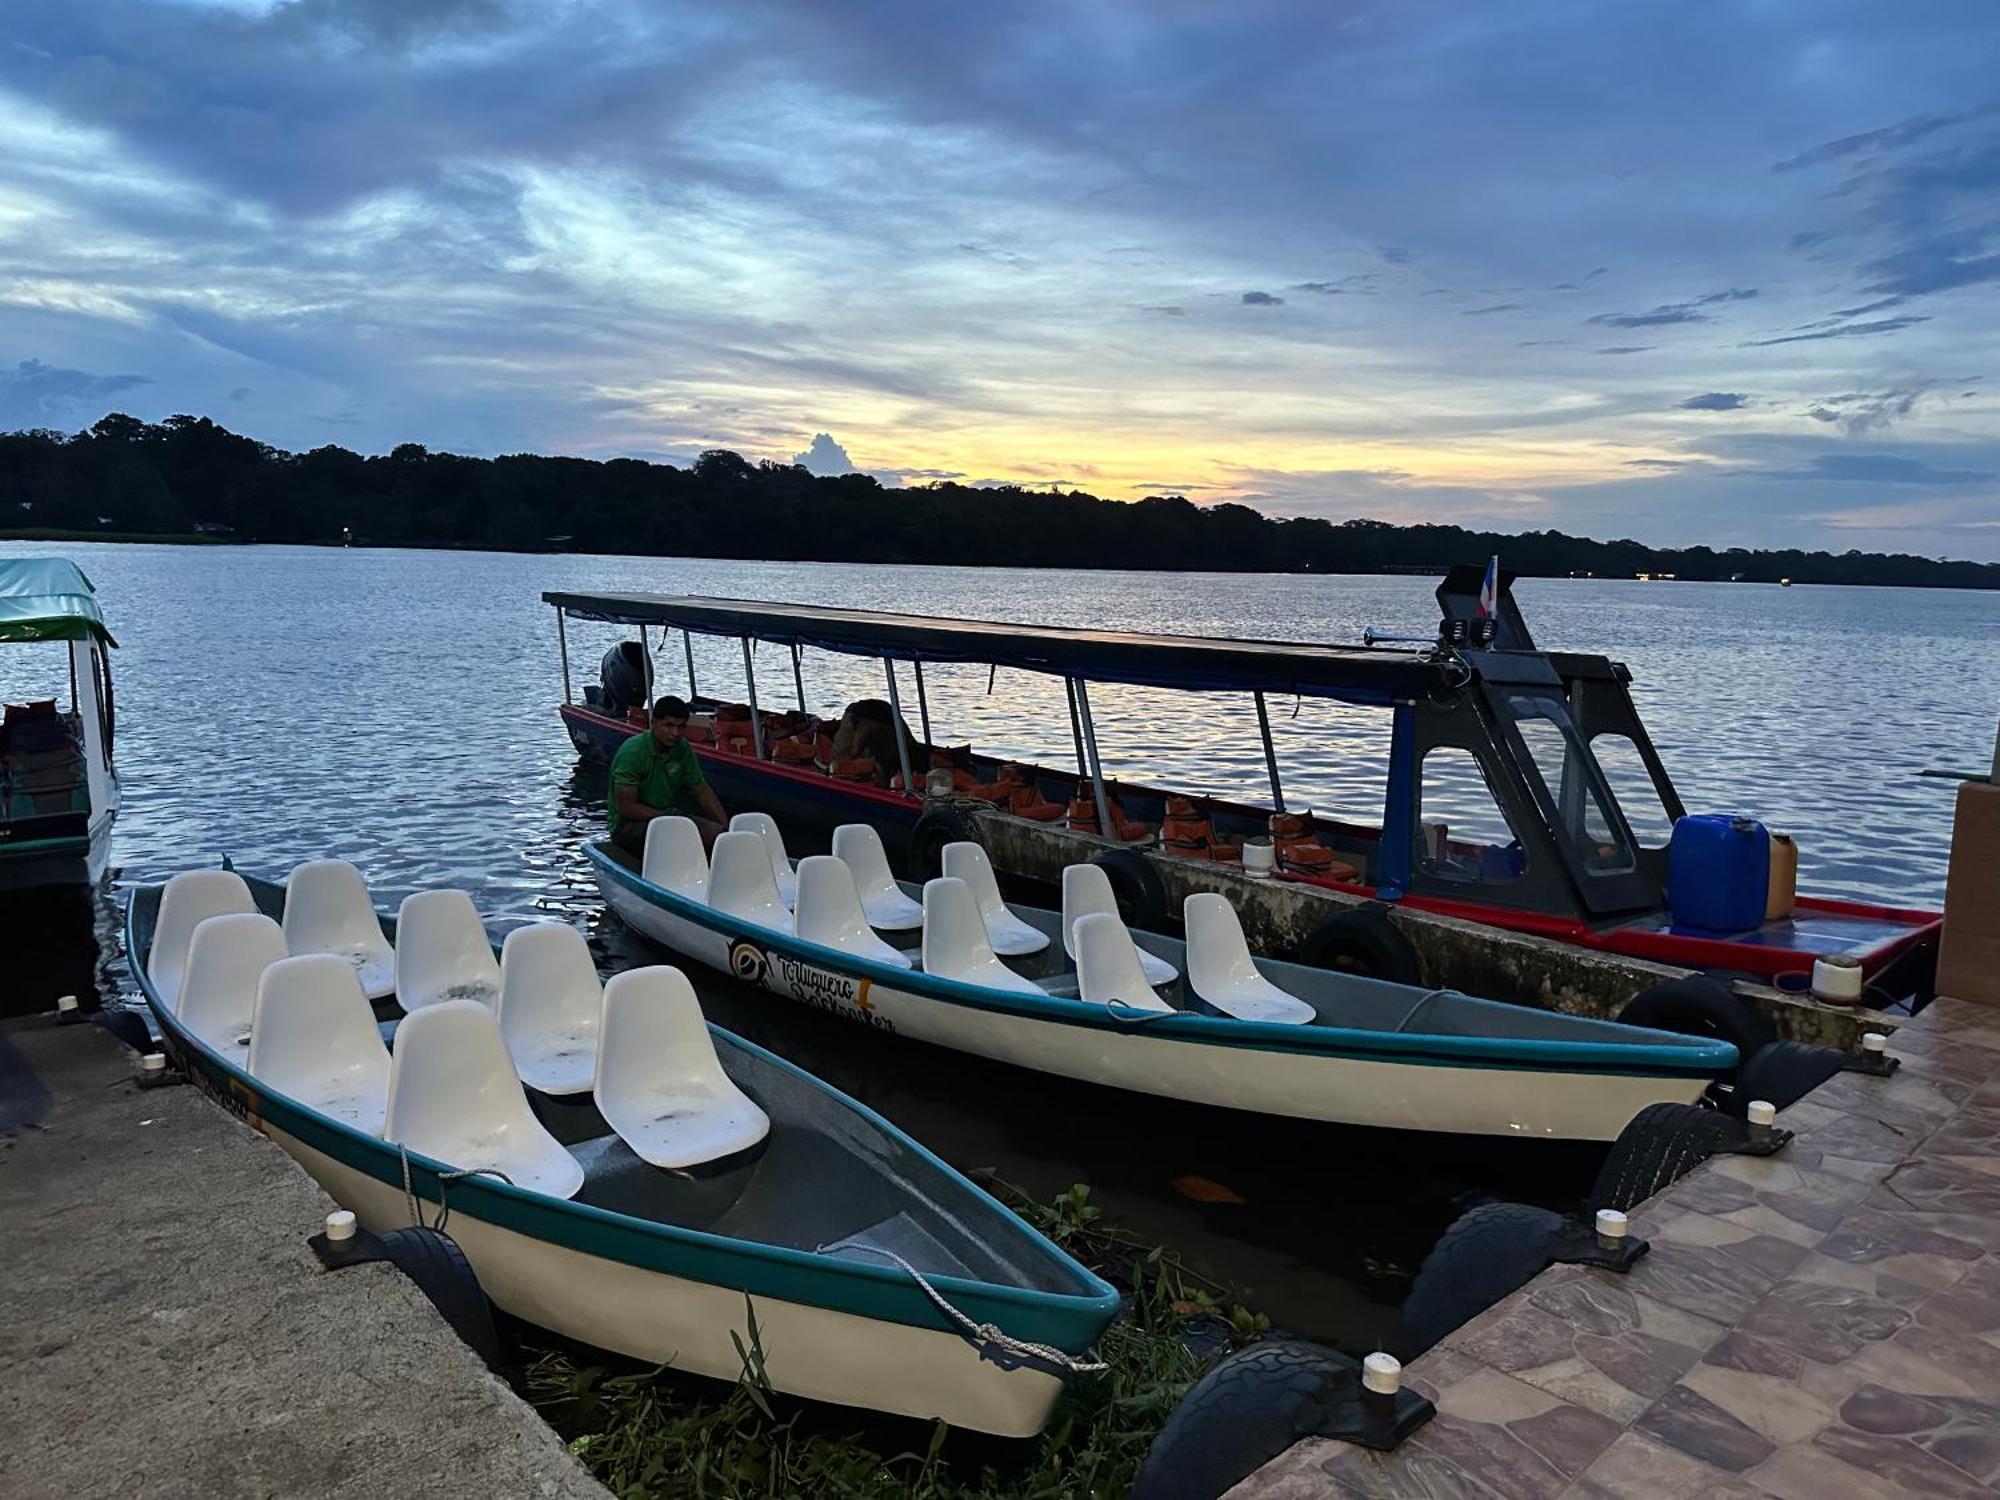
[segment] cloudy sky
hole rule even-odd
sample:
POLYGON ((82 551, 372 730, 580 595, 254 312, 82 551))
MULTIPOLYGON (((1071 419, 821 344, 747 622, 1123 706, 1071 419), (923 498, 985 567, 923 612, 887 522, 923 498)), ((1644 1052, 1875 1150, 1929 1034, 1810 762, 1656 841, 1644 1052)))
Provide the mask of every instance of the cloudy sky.
POLYGON ((1238 498, 1275 512, 1441 519, 1723 545, 1789 543, 2000 557, 2000 7, 1969 3, 1332 0, 958 5, 929 0, 588 4, 542 0, 7 0, 0 36, 0 427, 85 425, 107 410, 200 413, 279 445, 689 456, 709 446, 916 482, 935 476, 1238 498))

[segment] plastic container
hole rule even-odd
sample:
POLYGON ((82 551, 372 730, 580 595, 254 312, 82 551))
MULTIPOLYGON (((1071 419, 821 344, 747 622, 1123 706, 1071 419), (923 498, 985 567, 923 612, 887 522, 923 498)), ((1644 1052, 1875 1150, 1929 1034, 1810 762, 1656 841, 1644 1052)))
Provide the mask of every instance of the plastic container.
POLYGON ((1772 833, 1770 837, 1770 874, 1764 915, 1766 922, 1791 916, 1795 907, 1798 852, 1794 840, 1788 835, 1772 833))
POLYGON ((1668 900, 1675 925, 1718 934, 1730 934, 1756 930, 1765 920, 1772 861, 1768 831, 1753 819, 1716 814, 1684 816, 1676 822, 1669 846, 1668 900))

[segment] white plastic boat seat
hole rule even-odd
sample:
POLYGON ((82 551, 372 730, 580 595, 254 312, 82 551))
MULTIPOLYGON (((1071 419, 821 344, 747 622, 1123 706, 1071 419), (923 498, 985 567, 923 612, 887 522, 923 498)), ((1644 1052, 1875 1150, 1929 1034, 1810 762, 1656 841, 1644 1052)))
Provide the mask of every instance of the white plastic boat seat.
POLYGON ((731 831, 746 831, 758 834, 764 842, 772 864, 774 880, 780 901, 789 908, 795 906, 796 874, 777 823, 769 814, 761 811, 747 811, 733 815, 729 826, 731 831))
POLYGON ((953 877, 938 877, 924 886, 922 956, 925 974, 1012 993, 1046 995, 1039 985, 1008 968, 991 949, 975 896, 964 880, 953 877))
POLYGON ((594 1083, 603 993, 586 939, 575 927, 549 920, 520 927, 507 935, 502 948, 497 1014, 503 1039, 521 1081, 547 1095, 568 1095, 588 1092, 594 1083))
POLYGON ((166 1009, 177 1012, 179 992, 195 927, 211 916, 234 913, 254 913, 257 908, 246 883, 233 870, 205 869, 177 873, 165 883, 157 910, 154 934, 147 961, 147 976, 166 1009))
POLYGON ((329 859, 307 862, 295 868, 287 879, 283 924, 288 951, 293 957, 326 952, 346 958, 355 968, 364 993, 373 1001, 393 994, 396 980, 393 949, 373 908, 371 897, 359 871, 347 861, 329 859))
POLYGON ((1195 994, 1214 1008, 1238 1019, 1289 1024, 1306 1024, 1318 1019, 1314 1007, 1268 980, 1254 965, 1237 914, 1227 898, 1213 891, 1190 894, 1184 901, 1188 982, 1195 994))
POLYGON ((844 824, 836 828, 832 841, 832 854, 850 866, 865 916, 872 927, 885 931, 911 931, 924 926, 924 908, 900 889, 894 878, 878 831, 870 824, 844 824))
POLYGON ((963 880, 971 888, 983 919, 989 944, 998 956, 1015 957, 1038 953, 1050 946, 1048 935, 1015 915, 1003 901, 989 856, 981 845, 973 841, 955 841, 945 845, 942 852, 942 874, 963 880))
POLYGON ((652 819, 647 825, 641 871, 642 878, 648 882, 697 901, 706 901, 709 876, 709 862, 698 828, 691 819, 675 814, 652 819))
POLYGON ((450 999, 469 999, 493 1007, 498 1001, 501 976, 484 925, 469 895, 460 889, 445 889, 411 894, 399 906, 395 952, 395 994, 406 1013, 450 999))
POLYGON ((771 1128, 768 1116, 724 1072, 691 985, 682 971, 670 966, 652 966, 619 973, 605 987, 594 1099, 600 1114, 634 1153, 655 1166, 672 1169, 689 1167, 747 1150, 764 1139, 771 1128))
POLYGON ((742 921, 782 932, 794 930, 793 915, 779 898, 775 875, 766 845, 759 834, 747 831, 725 831, 715 837, 707 901, 711 908, 742 921))
POLYGON ((382 1136, 390 1086, 391 1058, 352 966, 337 955, 323 954, 284 958, 267 967, 257 990, 246 1068, 259 1083, 368 1135, 382 1136))
POLYGON ((265 968, 287 957, 279 923, 260 913, 228 913, 207 918, 195 927, 179 994, 178 1016, 190 1032, 238 1067, 246 1066, 258 990, 265 968))
POLYGON ((797 936, 802 940, 845 951, 856 956, 906 969, 913 967, 910 956, 877 936, 866 919, 850 867, 842 860, 829 855, 807 857, 798 863, 795 914, 797 936))
MULTIPOLYGON (((1062 890, 1063 904, 1062 921, 1065 951, 1073 961, 1079 958, 1074 936, 1075 923, 1085 914, 1099 912, 1118 916, 1116 901, 1107 873, 1093 862, 1067 865, 1063 871, 1062 890)), ((1173 964, 1142 948, 1137 948, 1146 983, 1152 986, 1168 985, 1180 976, 1173 964)))
POLYGON ((538 1122, 515 1072, 495 1014, 476 1002, 460 1000, 428 1006, 407 1017, 398 1030, 390 1067, 385 1135, 390 1140, 458 1170, 495 1170, 517 1187, 561 1198, 573 1198, 584 1182, 583 1166, 538 1122))
POLYGON ((1176 1009, 1160 998, 1146 981, 1139 951, 1124 923, 1113 913, 1087 912, 1078 919, 1075 929, 1079 998, 1086 1003, 1108 1005, 1116 1003, 1128 1009, 1164 1013, 1176 1009))

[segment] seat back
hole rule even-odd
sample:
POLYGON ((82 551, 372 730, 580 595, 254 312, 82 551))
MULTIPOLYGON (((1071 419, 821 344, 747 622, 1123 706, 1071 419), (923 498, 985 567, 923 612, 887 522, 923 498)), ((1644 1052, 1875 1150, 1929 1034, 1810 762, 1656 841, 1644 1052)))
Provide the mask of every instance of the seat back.
POLYGON ((678 967, 657 965, 620 972, 605 985, 598 1045, 595 1097, 600 1112, 614 1129, 643 1122, 646 1100, 660 1092, 685 1092, 687 1084, 725 1076, 691 983, 678 967))
POLYGON ((730 830, 757 833, 765 844, 772 865, 774 882, 781 901, 790 906, 795 899, 796 885, 795 871, 776 821, 767 813, 760 811, 746 811, 734 815, 730 822, 730 830))
POLYGON ((302 863, 288 875, 282 927, 291 954, 344 951, 384 941, 367 886, 357 868, 345 860, 327 859, 302 863))
POLYGON ((319 954, 282 958, 265 969, 257 991, 246 1068, 258 1082, 373 1135, 381 1135, 389 1085, 390 1059, 370 1006, 351 965, 337 955, 319 954))
POLYGON ((176 1010, 194 929, 203 921, 215 915, 256 912, 256 905, 244 880, 231 870, 190 870, 171 877, 162 889, 147 966, 147 976, 167 1009, 176 1010))
POLYGON ((1238 916, 1228 899, 1215 891, 1190 894, 1184 901, 1184 923, 1187 937, 1186 962, 1188 979, 1194 990, 1205 998, 1224 995, 1243 982, 1261 978, 1252 961, 1238 916))
POLYGON ((705 902, 709 878, 709 862, 697 827, 691 819, 676 814, 652 819, 647 825, 641 874, 646 881, 694 900, 705 902))
POLYGON ((1062 924, 1064 950, 1074 960, 1078 955, 1074 935, 1075 927, 1080 918, 1091 913, 1108 913, 1117 917, 1116 900, 1106 872, 1094 863, 1077 863, 1064 867, 1062 881, 1062 924))
POLYGON ((501 1033, 511 1053, 521 1053, 543 1037, 595 1033, 600 1021, 602 990, 586 939, 580 931, 565 923, 544 920, 511 931, 503 941, 497 1012, 501 1033))
POLYGON ((183 1024, 204 1042, 224 1054, 240 1046, 251 1031, 259 987, 265 968, 287 957, 280 925, 264 914, 236 912, 206 918, 193 931, 176 1009, 183 1024))
POLYGON ((761 836, 753 832, 734 830, 719 834, 715 839, 707 899, 711 908, 747 922, 783 930, 790 928, 790 914, 779 898, 771 857, 761 836))
POLYGON ((1138 950, 1123 922, 1114 914, 1094 910, 1079 917, 1074 930, 1080 999, 1087 1003, 1108 1005, 1117 1002, 1130 1009, 1170 1013, 1174 1009, 1157 995, 1144 977, 1138 950))
POLYGON ((942 850, 942 872, 944 876, 960 879, 969 887, 982 914, 989 915, 1010 915, 999 890, 995 873, 986 850, 977 842, 966 840, 947 843, 942 850))
POLYGON ((843 824, 835 829, 831 846, 833 856, 847 864, 853 875, 857 892, 864 902, 873 894, 900 895, 879 832, 870 824, 843 824))
POLYGON ((459 1169, 494 1168, 506 1174, 515 1185, 569 1198, 582 1186, 583 1169, 537 1121, 514 1069, 495 1014, 473 1001, 453 1000, 429 1006, 407 1017, 400 1025, 391 1061, 385 1138, 459 1169))
POLYGON ((797 893, 795 911, 797 934, 802 940, 871 956, 882 946, 867 923, 851 868, 841 859, 828 855, 806 857, 797 865, 797 893))
POLYGON ((412 893, 399 906, 395 952, 395 987, 398 1001, 406 1012, 456 997, 476 1000, 491 1007, 497 1000, 501 978, 482 920, 468 893, 461 890, 447 889, 412 893))
POLYGON ((923 967, 927 974, 977 983, 985 983, 995 968, 1003 968, 988 942, 985 926, 973 892, 963 879, 938 876, 924 886, 922 947, 923 967))

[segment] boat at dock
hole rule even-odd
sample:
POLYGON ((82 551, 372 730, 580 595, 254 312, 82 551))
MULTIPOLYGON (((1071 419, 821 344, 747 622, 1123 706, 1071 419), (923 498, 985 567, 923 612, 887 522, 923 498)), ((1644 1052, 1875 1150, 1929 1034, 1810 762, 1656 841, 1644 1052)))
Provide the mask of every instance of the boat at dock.
POLYGON ((1005 904, 981 846, 957 842, 943 851, 946 875, 922 885, 894 880, 873 827, 853 824, 835 832, 836 855, 810 856, 793 869, 766 826, 736 828, 717 837, 712 868, 691 821, 667 816, 650 822, 643 862, 601 839, 585 848, 608 905, 631 926, 675 954, 863 1026, 1090 1083, 1272 1116, 1421 1131, 1549 1139, 1613 1140, 1637 1112, 1657 1102, 1693 1103, 1739 1060, 1730 1043, 1549 1012, 1302 965, 1253 960, 1229 902, 1213 892, 1188 899, 1185 941, 1125 929, 1104 871, 1087 863, 1070 869, 1062 913, 1005 904))
POLYGON ((0 889, 98 883, 106 867, 120 790, 113 762, 114 704, 108 652, 115 645, 88 579, 73 563, 61 558, 0 558, 0 647, 39 651, 48 658, 47 695, 5 705, 0 724, 0 889))
POLYGON ((666 966, 627 971, 600 988, 583 936, 563 923, 530 923, 495 950, 462 892, 420 892, 392 919, 376 915, 353 867, 319 860, 282 885, 210 869, 132 891, 127 906, 126 949, 168 1050, 194 1082, 285 1150, 369 1231, 444 1221, 495 1306, 555 1334, 680 1371, 736 1381, 755 1352, 773 1390, 1019 1438, 1040 1431, 1063 1384, 1118 1312, 1118 1294, 998 1202, 875 1113, 770 1052, 705 1023, 685 975, 666 966), (386 959, 397 996, 368 1000, 363 985, 386 959))
POLYGON ((865 818, 917 875, 934 873, 936 851, 955 837, 977 838, 1002 875, 1056 885, 1065 867, 1121 849, 1142 864, 1158 921, 1196 890, 1225 891, 1261 953, 1323 959, 1326 922, 1371 900, 1389 903, 1418 970, 1398 977, 1611 1017, 1639 990, 1686 971, 1727 972, 1787 1036, 1852 1045, 1860 1025, 1894 1025, 1879 1009, 1928 996, 1941 921, 1935 912, 1793 894, 1776 859, 1757 908, 1710 912, 1697 898, 1716 883, 1699 863, 1674 858, 1687 810, 1637 713, 1626 667, 1604 656, 1537 648, 1502 572, 1493 604, 1482 604, 1482 570, 1456 568, 1436 591, 1443 617, 1436 639, 1380 638, 1354 646, 1134 634, 671 595, 553 592, 565 687, 560 716, 580 755, 605 760, 643 724, 643 703, 670 685, 657 665, 673 631, 687 663, 694 749, 725 804, 769 810, 802 835, 865 818), (1108 776, 1099 756, 1089 690, 1101 682, 1249 697, 1269 772, 1269 804, 1188 794, 1108 776), (1004 763, 968 748, 937 756, 922 672, 940 662, 1012 668, 1059 678, 1069 705, 1076 768, 1004 763), (1387 772, 1378 824, 1322 817, 1289 808, 1269 729, 1268 697, 1310 697, 1388 710, 1387 772), (808 648, 880 660, 897 733, 893 759, 870 774, 831 762, 828 722, 809 713, 799 660, 808 648), (636 627, 643 682, 622 702, 601 682, 574 693, 564 621, 581 619, 636 627), (748 704, 703 695, 694 677, 694 634, 743 642, 748 704), (789 648, 799 706, 778 714, 759 703, 751 641, 789 648), (1817 961, 1833 955, 1860 965, 1868 1005, 1824 1006, 1805 993, 1817 961), (912 672, 918 723, 910 727, 897 665, 912 672), (1620 763, 1622 801, 1600 757, 1620 763), (1269 879, 1242 862, 1269 853, 1269 879), (1632 818, 1675 836, 1635 834, 1632 818))

